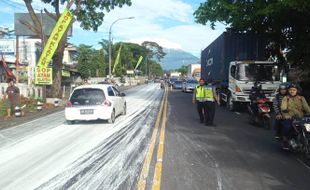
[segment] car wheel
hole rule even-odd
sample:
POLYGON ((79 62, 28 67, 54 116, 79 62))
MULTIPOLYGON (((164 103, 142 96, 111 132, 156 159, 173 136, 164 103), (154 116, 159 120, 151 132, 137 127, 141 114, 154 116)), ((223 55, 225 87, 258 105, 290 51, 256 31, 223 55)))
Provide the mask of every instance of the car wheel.
POLYGON ((115 110, 113 110, 111 116, 111 118, 107 121, 111 124, 115 123, 115 110))
POLYGON ((126 115, 127 113, 127 108, 126 104, 124 104, 123 109, 122 115, 126 115))
POLYGON ((75 121, 73 120, 68 120, 66 121, 68 125, 76 124, 75 123, 75 121))

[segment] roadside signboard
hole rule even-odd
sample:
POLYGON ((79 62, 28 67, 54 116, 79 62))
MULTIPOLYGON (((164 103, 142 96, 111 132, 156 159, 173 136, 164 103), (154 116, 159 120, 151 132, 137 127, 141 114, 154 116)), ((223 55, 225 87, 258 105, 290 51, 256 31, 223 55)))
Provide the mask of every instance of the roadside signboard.
POLYGON ((70 76, 70 71, 64 70, 63 68, 62 73, 62 77, 70 77, 71 75, 70 76))
POLYGON ((130 74, 133 75, 134 74, 134 70, 127 70, 126 72, 129 76, 130 74))
POLYGON ((38 85, 52 85, 52 80, 53 82, 52 75, 52 68, 42 68, 36 67, 35 72, 35 84, 38 85))

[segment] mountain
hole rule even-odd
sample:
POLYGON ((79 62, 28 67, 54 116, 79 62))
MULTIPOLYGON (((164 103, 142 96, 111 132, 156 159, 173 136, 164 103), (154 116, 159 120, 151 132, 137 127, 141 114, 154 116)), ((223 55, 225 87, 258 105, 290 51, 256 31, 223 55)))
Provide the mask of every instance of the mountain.
POLYGON ((166 56, 162 59, 160 64, 164 70, 174 70, 182 67, 182 65, 187 65, 197 63, 199 63, 200 59, 196 57, 190 53, 186 52, 182 50, 176 49, 170 49, 164 48, 164 52, 166 53, 166 56))

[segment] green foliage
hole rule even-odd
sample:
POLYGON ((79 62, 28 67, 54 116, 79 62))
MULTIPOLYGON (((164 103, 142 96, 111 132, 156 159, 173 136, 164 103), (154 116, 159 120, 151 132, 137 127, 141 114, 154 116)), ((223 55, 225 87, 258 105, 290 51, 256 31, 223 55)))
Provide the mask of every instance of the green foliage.
POLYGON ((143 46, 148 50, 147 54, 148 52, 148 57, 152 59, 154 59, 158 61, 160 61, 166 54, 163 50, 163 49, 160 45, 155 42, 148 41, 144 41, 142 44, 142 46, 143 46))
MULTIPOLYGON (((115 76, 120 77, 126 75, 126 70, 134 70, 135 67, 140 57, 143 56, 143 60, 138 69, 145 72, 146 66, 147 63, 149 72, 159 74, 157 75, 162 75, 163 71, 160 65, 154 60, 148 58, 149 54, 153 52, 144 46, 138 44, 121 42, 112 45, 112 69, 114 66, 115 60, 121 44, 122 44, 122 48, 120 56, 120 63, 116 67, 115 72, 115 76)), ((82 78, 97 77, 105 77, 108 73, 108 45, 109 45, 107 40, 103 40, 98 43, 103 47, 100 50, 96 50, 90 46, 84 45, 83 44, 78 47, 78 63, 77 68, 82 78)))
MULTIPOLYGON (((106 13, 111 11, 112 10, 116 7, 120 7, 120 8, 126 5, 130 6, 132 4, 131 0, 75 0, 74 2, 77 8, 78 7, 80 3, 80 9, 76 12, 76 16, 77 20, 80 24, 81 27, 86 30, 92 30, 97 31, 99 26, 103 24, 104 17, 106 13)), ((49 4, 56 8, 59 4, 65 4, 69 1, 65 0, 42 0, 42 2, 49 4)), ((74 10, 71 11, 74 12, 74 10)))
POLYGON ((83 45, 83 44, 78 47, 78 62, 77 67, 78 71, 83 79, 88 78, 91 76, 91 70, 92 68, 91 61, 93 50, 91 47, 92 46, 83 45))
POLYGON ((0 99, 0 117, 3 116, 7 115, 6 114, 6 108, 7 110, 6 105, 4 101, 0 99))
POLYGON ((150 75, 161 76, 163 76, 164 72, 160 64, 155 61, 151 60, 149 61, 150 75))
POLYGON ((181 73, 182 75, 186 75, 188 70, 188 66, 187 65, 183 65, 182 67, 176 70, 176 71, 181 73))
POLYGON ((242 0, 237 0, 233 1, 229 0, 209 0, 199 6, 194 15, 197 22, 205 25, 209 23, 213 30, 217 22, 221 22, 227 25, 228 30, 236 32, 252 32, 262 34, 267 34, 274 43, 276 48, 270 51, 278 56, 281 56, 280 47, 286 47, 290 50, 287 56, 289 62, 292 63, 297 64, 302 67, 307 67, 310 62, 310 4, 308 0, 285 0, 279 1, 273 0, 269 1, 261 0, 250 1, 242 0))

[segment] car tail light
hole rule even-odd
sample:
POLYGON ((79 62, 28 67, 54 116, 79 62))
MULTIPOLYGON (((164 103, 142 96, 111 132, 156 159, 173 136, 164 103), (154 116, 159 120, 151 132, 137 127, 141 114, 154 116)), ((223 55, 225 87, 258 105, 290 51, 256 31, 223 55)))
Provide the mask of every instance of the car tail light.
POLYGON ((106 99, 103 103, 104 106, 110 107, 111 106, 111 102, 107 100, 106 99))
POLYGON ((241 88, 240 87, 236 85, 235 88, 236 93, 237 92, 241 92, 241 88))
POLYGON ((66 105, 66 107, 72 107, 72 104, 69 100, 66 105))

